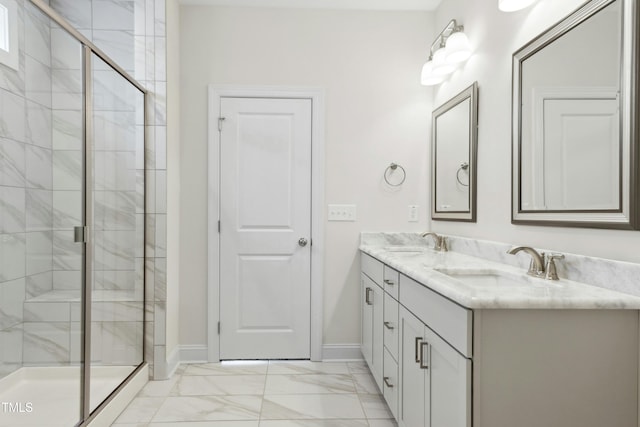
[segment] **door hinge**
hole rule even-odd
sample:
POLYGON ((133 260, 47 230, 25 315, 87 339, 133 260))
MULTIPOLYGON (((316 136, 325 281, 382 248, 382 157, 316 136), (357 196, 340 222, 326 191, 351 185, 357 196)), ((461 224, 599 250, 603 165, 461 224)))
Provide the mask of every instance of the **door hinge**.
POLYGON ((218 232, 219 234, 221 230, 221 223, 219 219, 217 224, 218 232))
POLYGON ((221 329, 221 322, 219 321, 217 325, 218 333, 218 335, 220 335, 221 329))
POLYGON ((219 117, 218 120, 218 129, 221 133, 222 129, 222 125, 223 121, 227 118, 223 117, 219 117))
POLYGON ((87 227, 85 226, 78 226, 74 227, 74 242, 77 243, 85 243, 87 242, 86 237, 87 239, 87 227))

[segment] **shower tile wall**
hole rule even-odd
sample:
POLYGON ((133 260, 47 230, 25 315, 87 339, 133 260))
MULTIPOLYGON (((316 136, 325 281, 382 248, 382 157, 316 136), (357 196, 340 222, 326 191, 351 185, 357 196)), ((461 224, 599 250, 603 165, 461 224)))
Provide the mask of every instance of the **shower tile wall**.
POLYGON ((42 20, 30 9, 26 11, 18 1, 19 67, 17 71, 0 64, 0 308, 0 378, 16 370, 30 357, 28 350, 31 342, 41 336, 51 344, 45 358, 59 360, 65 355, 60 353, 68 347, 69 337, 58 334, 66 327, 55 323, 47 330, 35 321, 27 327, 25 320, 24 305, 26 300, 50 291, 53 286, 52 251, 52 206, 53 200, 52 141, 50 129, 52 119, 51 100, 51 60, 49 44, 48 22, 42 20))
MULTIPOLYGON (((50 0, 50 4, 75 27, 135 78, 148 90, 147 100, 146 177, 142 159, 137 159, 135 180, 139 189, 146 178, 146 218, 139 200, 136 204, 135 224, 137 230, 142 230, 141 224, 145 223, 146 254, 136 250, 135 278, 142 277, 142 258, 146 271, 145 296, 146 300, 145 353, 152 377, 160 379, 168 377, 167 357, 165 345, 166 269, 166 201, 166 128, 166 75, 165 0, 50 0)), ((118 288, 119 284, 132 282, 121 276, 131 272, 105 268, 96 270, 96 287, 106 290, 118 288)), ((115 123, 122 123, 123 117, 116 112, 109 114, 105 111, 95 120, 96 136, 101 135, 100 126, 115 123)), ((96 193, 96 202, 105 207, 116 208, 131 201, 122 196, 106 195, 102 201, 96 193)), ((119 235, 121 244, 132 236, 112 230, 111 238, 119 235)), ((143 145, 141 128, 136 128, 138 144, 143 145)), ((121 306, 116 309, 126 312, 128 307, 121 306)), ((102 333, 109 334, 114 331, 103 329, 102 333)), ((117 140, 119 135, 110 135, 117 140)), ((130 223, 132 219, 128 218, 125 222, 130 223)), ((133 329, 141 332, 141 327, 133 329)), ((144 237, 138 234, 137 239, 144 237)))
MULTIPOLYGON (((20 70, 16 71, 0 65, 0 310, 0 378, 25 364, 65 364, 78 361, 80 352, 80 302, 42 300, 46 296, 79 290, 81 260, 78 246, 69 243, 69 234, 80 221, 80 168, 82 132, 81 121, 81 76, 76 42, 53 24, 50 29, 32 24, 38 22, 38 14, 27 0, 19 0, 20 70)), ((165 325, 166 287, 166 196, 166 92, 164 16, 164 0, 50 0, 51 6, 64 16, 80 31, 141 82, 149 91, 147 110, 147 215, 144 219, 141 201, 137 199, 135 218, 126 218, 125 223, 131 226, 133 220, 138 230, 146 218, 146 255, 137 250, 134 270, 111 269, 106 265, 96 271, 96 290, 114 290, 123 283, 133 283, 118 276, 133 274, 140 281, 145 255, 147 311, 145 353, 155 378, 164 378, 168 375, 164 327, 155 325, 165 325)), ((113 321, 129 319, 134 308, 131 303, 94 303, 94 334, 102 338, 93 342, 93 352, 104 360, 112 337, 124 332, 113 321)), ((103 209, 104 229, 108 228, 109 216, 118 215, 118 207, 132 203, 130 196, 104 193, 96 196, 96 201, 103 209)), ((135 169, 135 184, 141 189, 144 164, 138 159, 135 169)), ((123 116, 103 112, 101 120, 120 122, 123 116)), ((120 235, 122 245, 133 237, 112 229, 112 236, 120 235)), ((138 145, 142 145, 142 129, 136 127, 138 145)), ((132 329, 141 334, 141 326, 132 329)), ((96 120, 96 131, 101 121, 96 120)))

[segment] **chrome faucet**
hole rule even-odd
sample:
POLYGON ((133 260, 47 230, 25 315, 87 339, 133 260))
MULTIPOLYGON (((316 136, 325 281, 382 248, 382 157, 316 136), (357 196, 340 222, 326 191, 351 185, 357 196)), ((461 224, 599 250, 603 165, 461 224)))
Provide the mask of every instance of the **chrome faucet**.
POLYGON ((530 265, 527 274, 536 277, 543 278, 549 280, 558 280, 555 262, 556 259, 563 259, 564 255, 556 253, 547 255, 543 252, 539 254, 534 248, 523 246, 517 246, 519 247, 514 247, 506 252, 510 254, 516 254, 521 251, 528 253, 531 257, 530 265))
POLYGON ((437 251, 443 252, 447 252, 448 250, 447 246, 446 239, 444 236, 440 236, 438 235, 434 232, 426 232, 421 234, 421 237, 425 238, 429 236, 433 237, 434 241, 434 249, 437 251))

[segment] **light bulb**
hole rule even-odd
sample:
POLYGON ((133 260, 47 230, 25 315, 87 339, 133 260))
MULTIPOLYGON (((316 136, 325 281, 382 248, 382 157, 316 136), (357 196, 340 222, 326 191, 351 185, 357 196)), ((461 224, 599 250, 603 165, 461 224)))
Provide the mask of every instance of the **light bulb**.
POLYGON ((457 64, 466 61, 471 55, 471 47, 467 35, 460 31, 450 35, 446 42, 446 62, 450 64, 457 64))
POLYGON ((433 73, 433 62, 434 61, 430 60, 424 64, 422 68, 421 77, 421 84, 426 86, 430 86, 440 84, 444 80, 444 76, 435 76, 433 73))
POLYGON ((446 48, 439 48, 433 55, 433 74, 437 76, 445 76, 453 72, 456 68, 455 64, 451 64, 446 61, 446 48))
POLYGON ((512 12, 523 9, 533 4, 537 0, 498 0, 498 7, 500 11, 507 12, 512 12))

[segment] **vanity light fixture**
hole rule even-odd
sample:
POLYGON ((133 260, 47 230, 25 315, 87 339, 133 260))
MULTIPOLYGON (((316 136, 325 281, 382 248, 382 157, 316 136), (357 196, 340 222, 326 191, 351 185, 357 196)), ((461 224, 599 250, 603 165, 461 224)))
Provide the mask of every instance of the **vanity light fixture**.
POLYGON ((434 75, 446 76, 452 73, 456 68, 456 64, 450 63, 447 60, 447 47, 441 47, 433 53, 433 71, 434 75))
POLYGON ((507 12, 512 12, 520 10, 526 8, 532 4, 537 0, 498 0, 498 7, 500 11, 507 12))
POLYGON ((421 84, 428 86, 440 84, 444 81, 445 76, 439 75, 435 75, 433 72, 433 60, 429 59, 422 67, 421 80, 421 84))
POLYGON ((461 64, 471 56, 471 46, 468 37, 463 33, 464 29, 462 25, 458 25, 455 20, 451 20, 443 30, 439 34, 430 47, 429 58, 422 68, 421 79, 421 84, 427 86, 435 85, 439 84, 461 64))

